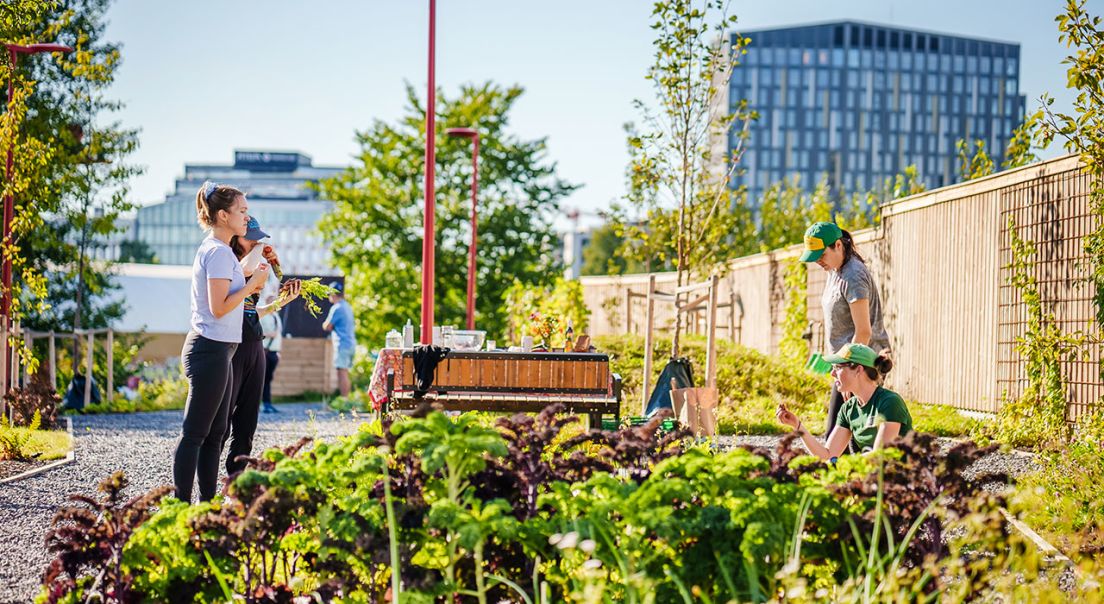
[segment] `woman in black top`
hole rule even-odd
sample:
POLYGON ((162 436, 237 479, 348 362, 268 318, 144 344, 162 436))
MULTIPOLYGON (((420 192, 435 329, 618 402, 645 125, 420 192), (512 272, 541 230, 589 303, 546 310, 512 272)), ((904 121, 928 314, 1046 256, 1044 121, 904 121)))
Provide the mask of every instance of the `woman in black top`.
MULTIPOLYGON (((233 374, 229 428, 226 433, 224 448, 228 448, 226 463, 227 476, 232 476, 245 468, 245 461, 237 458, 250 456, 252 452, 252 443, 257 424, 266 368, 266 357, 263 345, 263 333, 260 323, 260 316, 277 311, 299 294, 299 280, 290 280, 281 286, 281 295, 272 303, 262 307, 258 305, 260 291, 246 298, 243 317, 242 339, 232 359, 233 374)), ((246 234, 242 237, 235 237, 230 244, 240 262, 269 235, 260 228, 257 219, 250 216, 246 234)), ((263 251, 265 260, 274 266, 278 266, 279 260, 273 249, 267 245, 263 251)))

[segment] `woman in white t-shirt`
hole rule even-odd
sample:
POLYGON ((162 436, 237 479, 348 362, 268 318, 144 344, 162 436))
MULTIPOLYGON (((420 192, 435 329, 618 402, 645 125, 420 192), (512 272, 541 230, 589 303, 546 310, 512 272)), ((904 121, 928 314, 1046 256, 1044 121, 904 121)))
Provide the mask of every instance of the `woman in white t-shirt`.
POLYGON ((266 264, 259 267, 247 281, 229 242, 234 235, 244 236, 247 230, 248 206, 244 193, 233 187, 206 182, 197 193, 196 208, 198 224, 209 233, 197 250, 192 269, 191 296, 191 328, 181 353, 184 371, 189 383, 189 391, 184 413, 181 438, 175 451, 173 473, 177 499, 190 503, 194 483, 198 480, 200 501, 208 501, 216 495, 222 440, 226 429, 231 395, 232 373, 231 360, 242 335, 244 298, 263 288, 268 273, 266 264))

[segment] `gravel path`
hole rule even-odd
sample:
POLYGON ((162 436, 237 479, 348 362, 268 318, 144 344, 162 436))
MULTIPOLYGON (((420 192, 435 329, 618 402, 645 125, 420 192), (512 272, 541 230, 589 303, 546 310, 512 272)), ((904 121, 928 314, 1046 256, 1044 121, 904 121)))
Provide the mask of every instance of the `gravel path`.
MULTIPOLYGON (((126 494, 133 496, 164 484, 171 484, 172 457, 182 420, 182 411, 74 417, 73 429, 76 451, 76 463, 12 484, 0 485, 0 602, 30 602, 36 594, 41 576, 50 561, 44 547, 44 539, 54 513, 65 502, 68 494, 78 492, 93 494, 99 481, 117 470, 124 470, 131 483, 126 494)), ((356 431, 358 422, 326 410, 319 404, 279 404, 280 414, 261 414, 254 443, 255 452, 271 447, 292 444, 302 436, 329 439, 356 431)))

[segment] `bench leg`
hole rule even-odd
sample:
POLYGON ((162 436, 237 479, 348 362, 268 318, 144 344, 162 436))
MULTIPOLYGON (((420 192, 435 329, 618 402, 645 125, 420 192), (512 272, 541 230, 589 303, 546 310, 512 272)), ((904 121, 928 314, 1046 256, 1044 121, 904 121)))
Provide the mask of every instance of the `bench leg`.
POLYGON ((590 412, 588 415, 589 429, 594 430, 602 430, 602 414, 599 412, 590 412))

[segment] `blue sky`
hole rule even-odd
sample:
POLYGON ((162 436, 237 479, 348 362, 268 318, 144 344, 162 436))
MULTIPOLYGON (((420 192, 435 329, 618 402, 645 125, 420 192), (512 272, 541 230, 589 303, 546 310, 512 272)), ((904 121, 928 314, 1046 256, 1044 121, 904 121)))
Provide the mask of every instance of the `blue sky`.
MULTIPOLYGON (((215 1, 163 2, 117 0, 108 13, 107 39, 123 43, 123 61, 111 94, 127 105, 117 116, 126 126, 141 128, 141 148, 132 158, 147 171, 133 182, 134 198, 143 204, 160 201, 188 162, 231 162, 233 148, 266 148, 304 151, 321 165, 346 165, 357 152, 353 132, 367 128, 374 119, 392 120, 402 115, 405 81, 425 92, 428 0, 215 1)), ((548 137, 549 153, 566 179, 584 185, 563 204, 588 210, 603 208, 622 194, 626 153, 622 124, 635 118, 633 98, 650 99, 651 91, 643 76, 651 60, 650 0, 437 0, 437 82, 448 94, 463 83, 489 80, 526 87, 512 117, 513 128, 522 138, 548 137)), ((734 0, 731 5, 740 30, 840 19, 851 19, 1015 42, 1022 44, 1021 88, 1032 110, 1040 93, 1051 92, 1059 110, 1069 109, 1073 96, 1065 90, 1064 47, 1058 43, 1054 16, 1065 7, 1061 0, 909 0, 734 0)), ((1088 7, 1093 14, 1104 13, 1104 0, 1090 0, 1088 7)))

